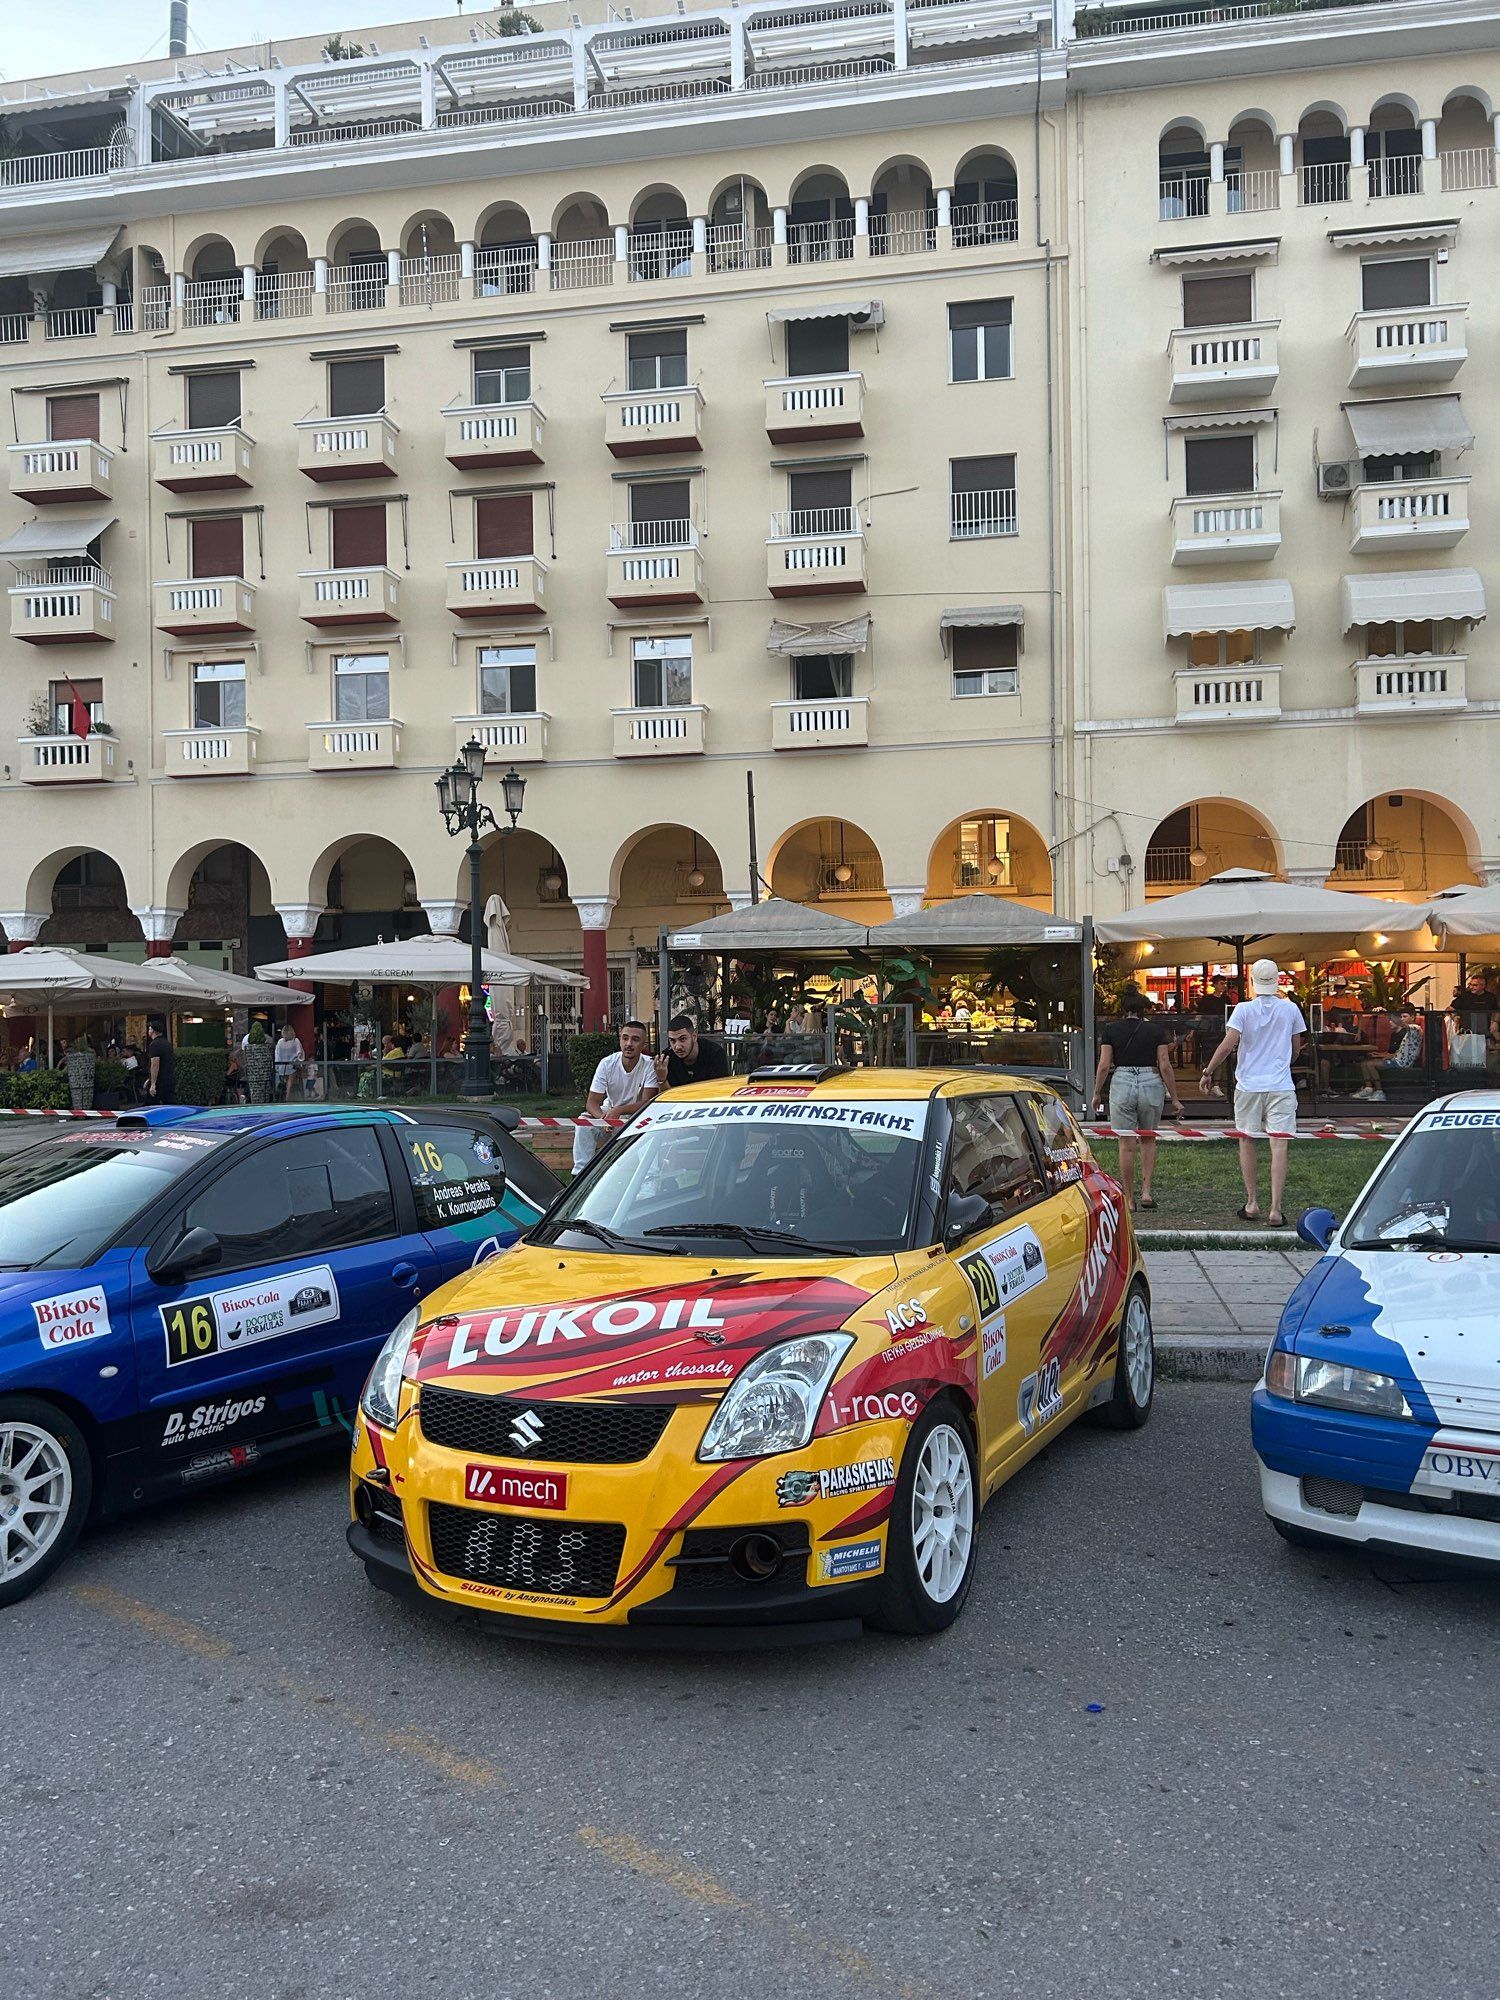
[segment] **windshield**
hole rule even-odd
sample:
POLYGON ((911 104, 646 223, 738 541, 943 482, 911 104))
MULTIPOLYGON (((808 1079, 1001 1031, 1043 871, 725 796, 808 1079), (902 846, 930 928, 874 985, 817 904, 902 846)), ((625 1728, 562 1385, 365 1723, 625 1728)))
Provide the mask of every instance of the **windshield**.
POLYGON ((1349 1222, 1347 1248, 1444 1248, 1500 1251, 1500 1112, 1432 1113, 1406 1141, 1397 1147, 1349 1222))
POLYGON ((566 1195, 538 1234, 543 1242, 573 1237, 580 1249, 620 1247, 719 1257, 782 1252, 838 1255, 886 1253, 906 1246, 914 1212, 927 1102, 785 1100, 750 1096, 675 1105, 669 1099, 643 1112, 600 1160, 566 1195))
POLYGON ((45 1265, 77 1266, 88 1261, 168 1186, 224 1142, 222 1135, 104 1130, 43 1142, 0 1163, 0 1267, 14 1269, 45 1265))

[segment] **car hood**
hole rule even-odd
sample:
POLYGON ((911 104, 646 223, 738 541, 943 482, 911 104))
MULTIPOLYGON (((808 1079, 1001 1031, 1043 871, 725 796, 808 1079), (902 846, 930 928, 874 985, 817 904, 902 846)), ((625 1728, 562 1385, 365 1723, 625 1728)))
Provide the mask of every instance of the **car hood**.
MULTIPOLYGON (((522 1246, 475 1269, 428 1299, 406 1372, 418 1381, 543 1400, 649 1392, 653 1401, 714 1398, 748 1360, 781 1340, 840 1328, 894 1280, 898 1264, 892 1256, 829 1262, 594 1255, 522 1246)), ((889 1337, 884 1312, 872 1314, 871 1331, 889 1337)))
POLYGON ((1323 1356, 1390 1373, 1415 1387, 1430 1410, 1413 1405, 1415 1414, 1462 1428, 1500 1428, 1500 1254, 1435 1251, 1376 1251, 1349 1249, 1332 1259, 1310 1302, 1294 1344, 1298 1354, 1323 1356), (1325 1332, 1331 1326, 1348 1327, 1348 1335, 1325 1332))

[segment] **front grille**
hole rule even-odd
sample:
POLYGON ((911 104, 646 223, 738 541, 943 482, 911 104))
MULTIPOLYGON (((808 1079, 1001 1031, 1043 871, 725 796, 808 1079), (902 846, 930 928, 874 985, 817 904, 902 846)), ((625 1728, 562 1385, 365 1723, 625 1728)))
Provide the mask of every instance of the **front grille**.
POLYGON ((1302 1480, 1303 1496, 1307 1504, 1322 1511, 1350 1518, 1358 1515, 1364 1496, 1364 1490, 1358 1485, 1318 1476, 1308 1476, 1302 1480))
POLYGON ((680 1553, 668 1562, 673 1571, 673 1592, 680 1594, 704 1591, 735 1591, 754 1593, 772 1586, 783 1588, 805 1583, 809 1540, 806 1524, 786 1526, 740 1527, 721 1529, 689 1529, 684 1535, 680 1553), (783 1554, 779 1568, 766 1578, 746 1578, 729 1563, 730 1548, 748 1534, 767 1535, 781 1544, 783 1554))
POLYGON ((1379 1488, 1346 1486, 1341 1482, 1304 1478, 1303 1483, 1304 1496, 1309 1504, 1334 1513, 1355 1514, 1359 1506, 1333 1505, 1315 1496, 1312 1488, 1321 1487, 1357 1496, 1357 1501, 1414 1513, 1443 1516, 1454 1516, 1500 1523, 1500 1496, 1459 1492, 1449 1495, 1425 1492, 1402 1492, 1379 1488))
POLYGON ((444 1575, 519 1591, 561 1596, 604 1597, 613 1591, 626 1538, 625 1525, 546 1520, 496 1514, 435 1502, 427 1509, 435 1565, 444 1575))
POLYGON ((376 1501, 370 1524, 370 1530, 376 1540, 404 1549, 405 1545, 404 1521, 400 1502, 389 1496, 382 1495, 376 1501))
POLYGON ((514 1460, 523 1455, 550 1464, 624 1464, 642 1461, 656 1448, 672 1414, 672 1405, 550 1402, 530 1402, 430 1386, 423 1388, 418 1415, 424 1437, 443 1448, 514 1460), (511 1432, 521 1418, 529 1419, 522 1427, 523 1444, 511 1432))

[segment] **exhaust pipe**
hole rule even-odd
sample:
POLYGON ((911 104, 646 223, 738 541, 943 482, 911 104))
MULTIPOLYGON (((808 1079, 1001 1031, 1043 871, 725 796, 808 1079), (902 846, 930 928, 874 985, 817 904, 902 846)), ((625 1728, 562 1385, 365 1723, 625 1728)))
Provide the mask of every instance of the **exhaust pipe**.
POLYGON ((170 0, 169 29, 169 44, 168 53, 171 58, 184 57, 188 54, 187 33, 187 0, 170 0))
POLYGON ((732 1546, 729 1553, 729 1564, 741 1578, 748 1582, 764 1582, 776 1573, 783 1559, 783 1550, 776 1536, 764 1532, 753 1532, 740 1537, 732 1546))

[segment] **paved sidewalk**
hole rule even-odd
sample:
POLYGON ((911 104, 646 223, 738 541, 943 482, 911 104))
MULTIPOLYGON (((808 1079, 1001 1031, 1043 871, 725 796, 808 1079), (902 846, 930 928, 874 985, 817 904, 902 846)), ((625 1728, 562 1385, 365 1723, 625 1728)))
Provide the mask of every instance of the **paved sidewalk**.
POLYGON ((1177 1379, 1255 1381, 1285 1302, 1301 1276, 1317 1260, 1315 1251, 1267 1249, 1144 1252, 1151 1289, 1160 1373, 1177 1379))

